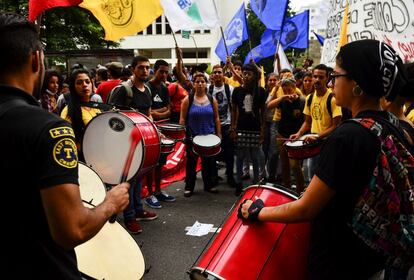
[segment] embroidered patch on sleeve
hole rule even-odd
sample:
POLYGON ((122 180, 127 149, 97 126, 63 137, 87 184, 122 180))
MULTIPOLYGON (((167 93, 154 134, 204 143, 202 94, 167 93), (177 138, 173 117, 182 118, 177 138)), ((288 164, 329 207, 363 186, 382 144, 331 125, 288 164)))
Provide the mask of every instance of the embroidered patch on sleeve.
POLYGON ((75 137, 73 129, 69 127, 57 127, 59 128, 54 128, 50 130, 49 131, 50 134, 52 138, 55 138, 68 136, 75 137))
POLYGON ((78 159, 77 154, 77 150, 76 145, 72 139, 68 138, 64 138, 64 139, 59 140, 55 145, 53 149, 53 157, 56 162, 60 165, 67 168, 73 168, 77 167, 78 159))

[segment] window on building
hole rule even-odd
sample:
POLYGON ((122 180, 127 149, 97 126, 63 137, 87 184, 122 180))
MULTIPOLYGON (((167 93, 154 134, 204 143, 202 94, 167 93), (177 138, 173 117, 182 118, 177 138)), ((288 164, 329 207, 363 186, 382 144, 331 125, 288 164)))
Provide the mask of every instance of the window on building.
POLYGON ((146 30, 146 34, 148 35, 152 35, 152 24, 148 26, 146 30))
POLYGON ((202 32, 200 30, 196 30, 195 29, 194 34, 200 34, 202 32))
POLYGON ((209 30, 204 30, 204 33, 209 34, 210 34, 211 31, 209 30))
POLYGON ((166 35, 167 34, 172 34, 172 31, 171 26, 170 26, 168 21, 166 17, 165 20, 166 35))
POLYGON ((157 18, 155 22, 155 35, 161 35, 162 33, 162 20, 161 16, 157 18))
MULTIPOLYGON (((192 50, 183 50, 183 58, 195 58, 197 57, 197 53, 195 49, 190 49, 192 50)), ((199 49, 198 52, 198 58, 208 58, 208 53, 206 49, 199 49)))

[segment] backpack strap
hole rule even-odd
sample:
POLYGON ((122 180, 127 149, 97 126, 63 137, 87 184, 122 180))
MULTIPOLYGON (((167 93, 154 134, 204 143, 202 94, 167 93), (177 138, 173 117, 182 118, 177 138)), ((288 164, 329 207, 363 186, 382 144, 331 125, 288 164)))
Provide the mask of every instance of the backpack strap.
POLYGON ((232 108, 231 106, 233 105, 231 105, 230 86, 229 85, 225 83, 224 85, 225 89, 225 93, 227 98, 227 101, 229 106, 230 112, 232 108))
POLYGON ((213 95, 214 85, 212 84, 211 83, 208 89, 208 93, 211 95, 213 95))
MULTIPOLYGON (((327 108, 327 110, 331 118, 332 118, 332 110, 331 101, 333 97, 333 93, 332 92, 328 94, 326 106, 327 108)), ((312 92, 309 97, 306 104, 309 108, 309 111, 313 98, 314 92, 312 92)))

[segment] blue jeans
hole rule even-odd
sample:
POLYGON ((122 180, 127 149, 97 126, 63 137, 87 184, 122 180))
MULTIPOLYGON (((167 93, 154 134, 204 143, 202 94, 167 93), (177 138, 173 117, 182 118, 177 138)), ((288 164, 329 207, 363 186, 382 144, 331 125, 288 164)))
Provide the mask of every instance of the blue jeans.
POLYGON ((140 179, 131 179, 130 182, 131 186, 129 190, 129 203, 127 207, 124 211, 123 213, 125 221, 126 220, 131 219, 135 219, 135 215, 138 213, 143 211, 143 206, 141 200, 142 180, 140 179))
POLYGON ((310 180, 311 182, 312 178, 315 174, 316 168, 318 164, 320 156, 321 155, 317 155, 315 156, 311 158, 310 157, 309 166, 309 174, 310 180))
POLYGON ((276 143, 276 139, 278 132, 278 122, 273 122, 270 128, 270 140, 269 145, 266 156, 267 156, 267 166, 268 178, 269 180, 274 182, 276 179, 279 160, 279 151, 276 143))
POLYGON ((241 148, 237 148, 236 157, 236 167, 237 171, 236 182, 237 184, 241 184, 242 180, 241 178, 243 174, 243 162, 244 160, 249 158, 252 160, 254 177, 253 178, 253 182, 256 183, 259 181, 259 168, 261 161, 264 157, 263 151, 261 147, 260 146, 258 147, 251 147, 249 148, 245 147, 241 148))

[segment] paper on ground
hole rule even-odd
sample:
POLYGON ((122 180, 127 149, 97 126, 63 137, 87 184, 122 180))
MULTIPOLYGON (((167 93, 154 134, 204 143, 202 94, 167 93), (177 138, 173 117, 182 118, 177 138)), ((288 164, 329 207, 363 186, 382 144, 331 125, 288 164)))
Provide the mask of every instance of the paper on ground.
POLYGON ((206 235, 209 233, 213 226, 213 224, 207 224, 199 223, 197 220, 185 235, 197 236, 201 236, 206 235))

